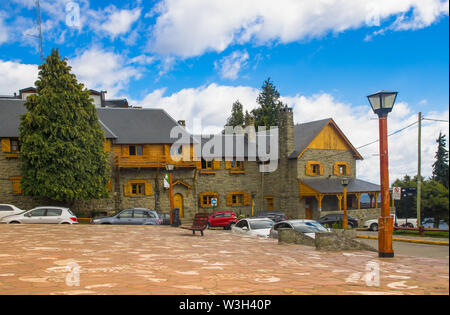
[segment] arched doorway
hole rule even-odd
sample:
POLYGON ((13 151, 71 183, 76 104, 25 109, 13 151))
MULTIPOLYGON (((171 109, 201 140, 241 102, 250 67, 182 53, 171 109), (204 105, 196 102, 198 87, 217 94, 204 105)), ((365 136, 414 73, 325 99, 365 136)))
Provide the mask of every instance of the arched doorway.
POLYGON ((182 218, 184 217, 183 206, 183 197, 182 195, 178 193, 179 194, 175 194, 173 198, 174 200, 174 208, 178 208, 180 212, 179 211, 180 218, 182 218))

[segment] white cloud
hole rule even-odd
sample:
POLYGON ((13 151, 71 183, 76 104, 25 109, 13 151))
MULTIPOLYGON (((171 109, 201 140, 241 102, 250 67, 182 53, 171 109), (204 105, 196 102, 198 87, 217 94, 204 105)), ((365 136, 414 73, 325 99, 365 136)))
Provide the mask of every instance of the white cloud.
POLYGON ((106 51, 98 47, 92 47, 73 58, 68 60, 79 81, 84 83, 87 88, 107 90, 109 97, 114 97, 117 93, 126 88, 130 80, 135 79, 139 79, 141 76, 141 72, 135 67, 131 66, 127 66, 128 62, 127 58, 121 55, 106 51))
POLYGON ((247 66, 247 60, 249 59, 249 55, 246 51, 240 52, 242 51, 234 51, 231 55, 224 57, 219 61, 215 63, 215 67, 219 72, 221 77, 226 79, 235 80, 238 78, 239 73, 243 67, 247 66))
POLYGON ((105 9, 106 21, 99 25, 99 29, 105 31, 113 38, 117 37, 118 35, 122 35, 127 33, 130 31, 131 27, 139 18, 141 14, 141 9, 137 8, 130 10, 122 9, 124 10, 119 10, 114 6, 110 6, 105 9))
POLYGON ((148 50, 161 54, 170 54, 185 58, 201 55, 208 51, 222 52, 232 44, 243 44, 249 42, 264 44, 271 42, 286 43, 320 37, 330 33, 338 33, 367 25, 374 26, 373 20, 385 21, 391 17, 398 17, 392 26, 392 30, 418 29, 428 26, 444 15, 448 15, 448 0, 365 0, 338 0, 328 1, 306 0, 301 1, 295 0, 232 0, 222 1, 200 0, 191 1, 177 0, 161 0, 151 12, 158 15, 156 23, 152 29, 152 35, 148 45, 148 50), (406 18, 408 14, 413 16, 410 19, 406 18))
POLYGON ((38 74, 38 65, 30 64, 23 64, 18 62, 10 61, 6 61, 0 60, 0 95, 11 95, 16 92, 25 87, 34 86, 34 82, 37 80, 38 74))
POLYGON ((148 108, 164 108, 174 119, 187 121, 188 128, 192 128, 194 119, 200 119, 206 133, 216 133, 221 131, 226 123, 226 120, 230 114, 232 105, 238 98, 244 106, 244 109, 250 110, 256 106, 256 98, 258 94, 258 90, 250 87, 240 86, 222 86, 215 84, 209 84, 211 85, 194 88, 183 89, 170 95, 165 96, 166 89, 161 89, 154 91, 146 96, 143 100, 137 101, 132 101, 129 103, 148 108))
POLYGON ((0 45, 8 40, 8 30, 4 22, 4 17, 3 19, 4 14, 1 10, 0 13, 0 45))

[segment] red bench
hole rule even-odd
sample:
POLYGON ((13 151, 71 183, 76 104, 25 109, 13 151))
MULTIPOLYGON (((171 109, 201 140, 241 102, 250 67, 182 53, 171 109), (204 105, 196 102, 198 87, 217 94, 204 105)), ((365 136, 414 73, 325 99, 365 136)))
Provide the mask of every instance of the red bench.
POLYGON ((207 228, 208 219, 210 215, 206 213, 199 213, 195 215, 193 224, 191 225, 193 226, 184 226, 180 227, 183 229, 192 230, 193 231, 193 235, 195 235, 196 230, 197 231, 201 232, 201 236, 205 236, 204 235, 203 231, 207 228))

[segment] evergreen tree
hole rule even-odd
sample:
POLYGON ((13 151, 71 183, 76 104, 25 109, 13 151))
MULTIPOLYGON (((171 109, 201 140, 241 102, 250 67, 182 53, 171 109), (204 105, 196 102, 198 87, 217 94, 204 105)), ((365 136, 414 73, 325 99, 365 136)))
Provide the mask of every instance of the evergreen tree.
POLYGON ((434 227, 438 229, 440 220, 445 220, 448 225, 449 219, 449 190, 443 185, 437 181, 433 180, 430 180, 423 183, 422 192, 423 199, 421 205, 423 212, 425 218, 434 218, 434 227))
POLYGON ((245 127, 251 126, 254 125, 254 117, 246 110, 244 118, 244 123, 245 127))
POLYGON ((256 127, 261 126, 266 126, 266 128, 270 128, 272 126, 278 126, 279 124, 280 112, 282 108, 287 107, 280 100, 280 95, 278 91, 269 77, 264 83, 261 91, 257 98, 257 102, 259 105, 259 107, 253 110, 252 113, 254 117, 255 125, 256 127))
POLYGON ((240 126, 244 126, 245 122, 244 119, 243 106, 238 99, 237 101, 233 103, 232 108, 231 115, 227 120, 227 126, 231 126, 233 127, 240 126))
POLYGON ((41 197, 56 201, 72 202, 78 200, 100 199, 107 196, 106 185, 109 179, 109 169, 107 161, 107 156, 103 148, 104 134, 98 121, 97 112, 90 98, 88 90, 84 88, 83 84, 78 83, 75 75, 70 73, 71 68, 67 63, 67 58, 61 59, 58 50, 53 49, 51 54, 39 68, 39 76, 36 82, 37 95, 29 96, 25 104, 28 112, 21 117, 20 130, 21 154, 20 153, 22 177, 21 186, 23 193, 30 196, 41 197))
POLYGON ((432 175, 433 180, 438 181, 448 189, 449 187, 449 168, 448 151, 446 148, 446 137, 440 132, 439 137, 436 141, 438 144, 438 149, 435 157, 436 161, 433 165, 433 177, 432 175))

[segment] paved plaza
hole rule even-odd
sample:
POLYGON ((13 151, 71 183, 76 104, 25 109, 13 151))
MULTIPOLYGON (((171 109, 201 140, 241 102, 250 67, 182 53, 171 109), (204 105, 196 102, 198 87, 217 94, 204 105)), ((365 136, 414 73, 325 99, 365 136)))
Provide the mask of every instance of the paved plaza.
POLYGON ((427 258, 400 256, 390 259, 379 259, 377 253, 361 251, 333 252, 318 252, 313 248, 296 245, 279 245, 276 240, 237 236, 222 230, 205 231, 205 237, 193 236, 190 231, 164 226, 106 226, 76 225, 72 226, 56 225, 0 225, 0 294, 205 294, 293 295, 312 294, 449 294, 449 257, 442 258, 427 258))

